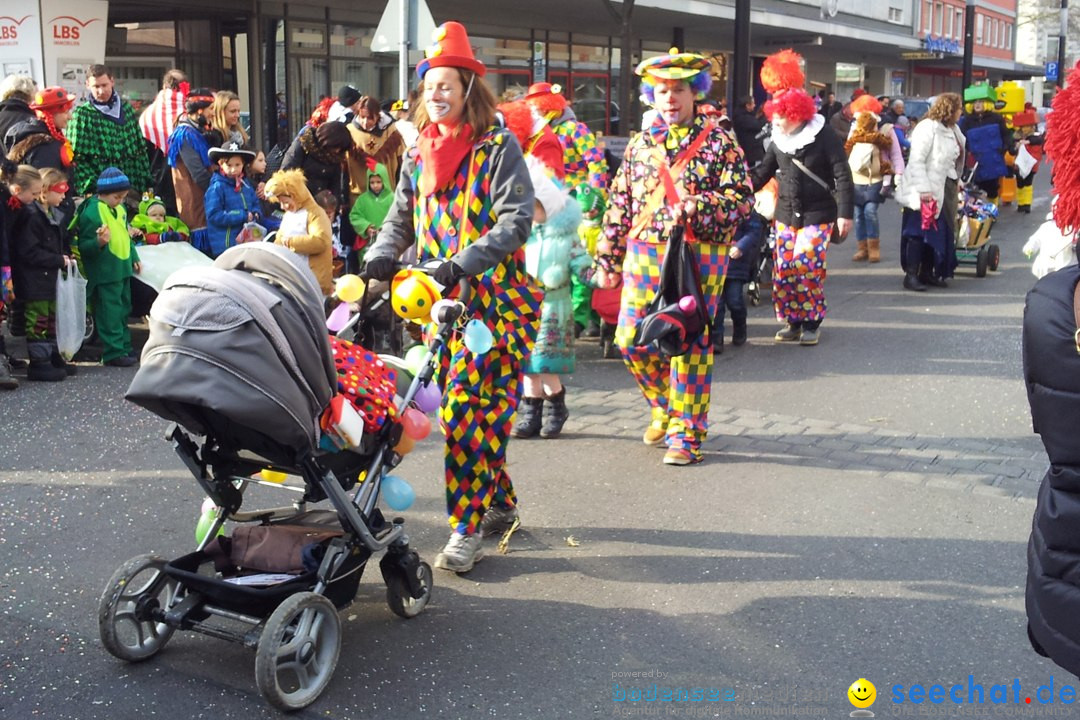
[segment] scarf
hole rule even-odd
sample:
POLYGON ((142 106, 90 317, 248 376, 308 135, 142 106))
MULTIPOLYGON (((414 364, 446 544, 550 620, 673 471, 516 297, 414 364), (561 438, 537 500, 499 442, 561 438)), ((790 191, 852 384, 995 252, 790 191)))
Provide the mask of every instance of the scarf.
POLYGON ((122 110, 119 95, 114 91, 109 100, 104 103, 99 103, 91 96, 89 100, 92 106, 108 117, 118 122, 121 120, 122 110))
POLYGON ((454 177, 466 156, 473 149, 472 128, 467 124, 461 125, 458 130, 447 135, 440 135, 437 124, 433 123, 425 127, 418 137, 417 145, 423 166, 418 188, 421 194, 426 197, 448 184, 454 177))

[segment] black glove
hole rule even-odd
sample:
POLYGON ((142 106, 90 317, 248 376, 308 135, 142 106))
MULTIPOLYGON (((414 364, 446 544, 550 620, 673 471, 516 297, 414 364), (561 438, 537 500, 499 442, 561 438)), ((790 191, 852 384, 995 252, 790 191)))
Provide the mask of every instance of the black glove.
POLYGON ((396 262, 391 258, 373 258, 366 262, 361 274, 370 279, 378 281, 388 281, 392 279, 396 271, 396 262))
POLYGON ((457 284, 460 279, 467 275, 460 266, 451 261, 447 261, 435 269, 431 276, 434 280, 445 288, 451 287, 457 284))

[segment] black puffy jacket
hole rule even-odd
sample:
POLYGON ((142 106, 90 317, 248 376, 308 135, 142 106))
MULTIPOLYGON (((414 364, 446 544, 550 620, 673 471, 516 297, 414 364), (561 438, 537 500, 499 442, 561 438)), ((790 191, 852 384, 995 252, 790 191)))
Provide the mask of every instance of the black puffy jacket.
POLYGON ((761 164, 751 171, 754 189, 760 188, 779 171, 779 189, 775 214, 775 220, 796 228, 834 222, 839 217, 852 219, 854 215, 854 186, 843 142, 832 128, 825 124, 810 143, 789 155, 779 150, 775 142, 771 143, 761 164), (832 193, 802 171, 792 161, 794 156, 837 193, 835 201, 832 193))
POLYGON ((56 296, 56 284, 57 272, 64 264, 64 256, 70 252, 66 227, 66 223, 49 215, 36 202, 22 208, 11 237, 10 250, 13 272, 13 283, 16 297, 23 300, 54 300, 56 296))
POLYGON ((1035 432, 1040 435, 1051 464, 1040 485, 1028 549, 1028 571, 1026 595, 1029 635, 1035 649, 1075 675, 1080 675, 1080 625, 1075 621, 1080 614, 1080 577, 1076 569, 1080 562, 1080 443, 1076 442, 1080 422, 1080 359, 1074 337, 1077 327, 1073 309, 1074 291, 1080 278, 1080 269, 1073 265, 1043 277, 1027 295, 1023 326, 1023 355, 1024 375, 1035 432))

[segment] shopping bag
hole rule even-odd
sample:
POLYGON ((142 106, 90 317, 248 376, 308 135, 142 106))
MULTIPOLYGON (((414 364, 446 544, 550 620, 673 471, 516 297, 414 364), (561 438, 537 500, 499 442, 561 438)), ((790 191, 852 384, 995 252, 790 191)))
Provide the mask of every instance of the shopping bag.
POLYGON ((684 240, 684 226, 677 225, 669 238, 661 270, 660 283, 655 297, 648 307, 646 314, 637 325, 633 344, 637 346, 653 346, 663 354, 673 357, 684 356, 701 340, 710 324, 700 280, 699 270, 693 249, 684 240))
POLYGON ((73 264, 66 271, 60 271, 57 275, 56 298, 56 333, 58 350, 65 359, 70 359, 80 348, 84 339, 86 327, 86 293, 87 281, 80 275, 77 267, 73 264))
POLYGON ((248 222, 243 227, 241 231, 238 235, 236 241, 239 244, 264 240, 267 234, 266 228, 260 224, 255 222, 248 222))

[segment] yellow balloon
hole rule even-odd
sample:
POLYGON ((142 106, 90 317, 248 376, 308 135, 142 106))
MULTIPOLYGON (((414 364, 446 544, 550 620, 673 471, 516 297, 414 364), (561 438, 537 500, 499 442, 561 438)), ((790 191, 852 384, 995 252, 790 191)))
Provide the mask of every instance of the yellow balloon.
POLYGON ((284 483, 287 477, 285 473, 280 472, 269 469, 264 469, 260 471, 260 475, 263 480, 274 483, 284 483))
POLYGON ((354 274, 346 274, 337 279, 335 293, 338 298, 345 302, 356 302, 360 300, 366 289, 364 281, 358 276, 354 274))

